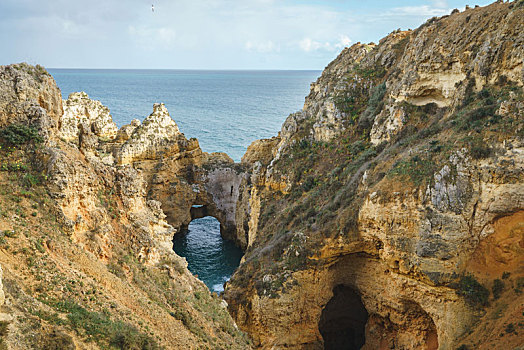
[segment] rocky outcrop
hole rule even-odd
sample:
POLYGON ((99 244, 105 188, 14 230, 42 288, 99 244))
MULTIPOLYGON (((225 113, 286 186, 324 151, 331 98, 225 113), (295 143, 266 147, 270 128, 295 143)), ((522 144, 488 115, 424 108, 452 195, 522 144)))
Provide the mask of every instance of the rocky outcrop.
POLYGON ((441 107, 455 106, 464 96, 469 81, 478 92, 487 84, 493 84, 502 79, 522 84, 523 55, 522 50, 522 22, 518 17, 518 5, 509 12, 506 5, 499 3, 490 6, 489 10, 485 8, 471 9, 438 19, 433 17, 415 31, 394 32, 382 40, 378 46, 374 44, 357 44, 343 50, 337 58, 326 67, 321 76, 312 86, 304 105, 303 112, 313 124, 310 136, 318 141, 329 141, 338 135, 360 116, 359 106, 373 88, 370 68, 383 67, 371 73, 376 75, 385 74, 384 70, 394 66, 394 76, 388 77, 389 108, 383 110, 373 130, 373 140, 375 144, 389 140, 389 135, 402 127, 402 109, 398 106, 404 101, 420 106, 434 103, 441 107), (440 35, 442 26, 447 28, 446 36, 440 35), (347 68, 356 66, 357 75, 347 68))
POLYGON ((7 66, 1 66, 0 71, 0 127, 4 127, 12 123, 31 124, 38 128, 42 136, 48 137, 55 132, 63 112, 61 96, 54 80, 43 67, 39 66, 34 67, 24 63, 7 66))
POLYGON ((178 136, 185 138, 174 121, 170 116, 164 104, 155 104, 153 108, 153 113, 146 118, 143 122, 135 128, 130 136, 116 153, 116 160, 119 165, 124 165, 143 160, 158 159, 161 154, 180 153, 180 148, 177 142, 178 136))
MULTIPOLYGON (((202 165, 225 156, 203 154, 196 139, 186 140, 162 104, 155 105, 153 113, 141 123, 135 121, 117 132, 108 110, 97 101, 90 100, 85 93, 72 94, 65 103, 63 116, 60 92, 53 80, 44 69, 23 65, 0 66, 0 165, 1 208, 0 229, 2 247, 10 246, 13 250, 0 254, 7 304, 2 308, 12 316, 0 315, 1 320, 11 322, 8 331, 3 330, 1 341, 14 348, 96 348, 137 346, 141 348, 176 347, 195 348, 209 341, 218 347, 249 348, 222 305, 197 278, 188 271, 186 261, 172 251, 172 238, 183 223, 168 217, 163 209, 164 204, 154 198, 155 188, 163 186, 157 180, 162 176, 169 180, 168 187, 175 181, 194 182, 188 176, 198 173, 203 182, 191 184, 203 189, 202 197, 216 205, 212 199, 220 197, 220 191, 206 192, 205 175, 217 169, 199 170, 202 165), (178 170, 170 174, 159 171, 167 163, 166 171, 178 170), (43 137, 44 143, 34 137, 37 131, 43 137), (204 308, 197 307, 197 299, 205 304, 204 308)), ((177 198, 185 205, 190 213, 192 198, 177 198)), ((236 201, 223 197, 229 206, 236 201)))
POLYGON ((89 129, 97 136, 104 139, 115 139, 118 129, 116 125, 113 121, 108 108, 102 105, 100 101, 91 100, 85 92, 77 92, 69 95, 68 99, 63 101, 63 105, 64 111, 63 115, 60 119, 59 134, 62 139, 69 141, 79 140, 78 139, 80 133, 79 126, 81 124, 84 128, 89 129))
POLYGON ((137 119, 133 119, 130 124, 127 124, 123 126, 118 130, 117 135, 115 141, 121 143, 122 143, 128 140, 131 136, 136 128, 141 125, 141 122, 137 119))
POLYGON ((514 284, 523 275, 515 265, 522 250, 521 224, 517 222, 524 209, 522 129, 523 52, 516 43, 521 43, 524 11, 520 3, 498 3, 432 19, 414 31, 395 31, 376 44, 357 44, 343 51, 312 86, 303 110, 289 116, 276 139, 254 142, 246 154, 244 163, 251 168, 251 179, 242 186, 241 202, 237 207, 237 226, 247 226, 248 248, 241 265, 226 288, 225 297, 239 326, 251 334, 259 348, 322 349, 352 343, 357 349, 456 349, 462 344, 475 349, 485 342, 510 348, 519 342, 510 332, 506 341, 492 336, 481 324, 498 329, 521 318, 515 313, 501 321, 486 321, 503 304, 520 311, 523 296, 507 288, 502 302, 486 288, 499 284, 504 271, 514 284))
POLYGON ((394 104, 386 106, 382 112, 376 116, 370 134, 370 142, 375 145, 377 145, 385 141, 388 141, 401 130, 405 123, 407 118, 405 111, 399 106, 394 104))
POLYGON ((466 86, 465 82, 473 79, 477 91, 487 84, 494 84, 501 78, 516 82, 522 86, 523 52, 519 49, 524 39, 521 34, 523 26, 518 9, 508 9, 508 4, 497 3, 483 9, 472 9, 437 20, 436 18, 430 20, 415 32, 410 41, 399 64, 402 73, 401 78, 392 84, 391 93, 397 101, 407 101, 416 105, 435 103, 440 107, 453 105, 462 98, 466 86), (439 35, 441 26, 445 26, 448 31, 445 36, 439 35), (466 36, 469 40, 455 40, 466 36), (425 50, 416 50, 424 45, 425 50))

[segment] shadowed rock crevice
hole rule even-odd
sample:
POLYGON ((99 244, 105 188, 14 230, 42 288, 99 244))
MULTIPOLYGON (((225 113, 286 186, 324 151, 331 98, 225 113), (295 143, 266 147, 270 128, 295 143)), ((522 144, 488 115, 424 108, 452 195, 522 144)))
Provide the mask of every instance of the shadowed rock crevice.
POLYGON ((319 324, 319 330, 324 341, 324 349, 329 350, 347 350, 360 349, 365 343, 365 329, 368 318, 368 313, 363 304, 358 294, 350 287, 344 285, 340 285, 335 287, 333 291, 334 295, 326 305, 322 312, 319 324))

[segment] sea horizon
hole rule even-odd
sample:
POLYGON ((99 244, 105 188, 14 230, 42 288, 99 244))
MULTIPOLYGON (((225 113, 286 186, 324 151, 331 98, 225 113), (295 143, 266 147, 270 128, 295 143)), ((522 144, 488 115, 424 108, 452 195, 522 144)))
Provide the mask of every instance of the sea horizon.
POLYGON ((47 68, 48 72, 55 78, 65 100, 73 92, 85 91, 91 99, 100 101, 109 108, 114 121, 119 128, 135 119, 143 120, 150 114, 154 103, 164 103, 172 117, 186 136, 197 138, 202 149, 207 152, 225 152, 236 161, 240 160, 250 143, 258 139, 276 136, 288 115, 301 109, 310 90, 310 86, 320 75, 322 71, 312 70, 212 70, 158 69, 99 69, 47 68))
POLYGON ((294 72, 317 72, 321 73, 323 69, 277 69, 279 68, 271 69, 247 68, 230 68, 226 69, 218 68, 220 69, 206 68, 70 68, 54 67, 50 67, 42 66, 48 70, 70 70, 111 71, 188 71, 211 72, 221 72, 219 71, 228 72, 294 72))

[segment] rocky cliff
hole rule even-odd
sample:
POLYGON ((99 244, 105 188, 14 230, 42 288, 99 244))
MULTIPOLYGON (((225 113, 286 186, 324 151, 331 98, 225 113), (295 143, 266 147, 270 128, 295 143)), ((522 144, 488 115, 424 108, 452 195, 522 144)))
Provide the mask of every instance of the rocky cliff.
POLYGON ((219 200, 212 201, 215 192, 205 190, 214 183, 203 179, 213 175, 200 167, 210 162, 222 161, 224 172, 233 167, 223 156, 203 154, 196 140, 187 140, 161 104, 155 105, 152 114, 141 123, 136 121, 118 130, 112 120, 108 108, 83 93, 72 94, 64 102, 52 77, 42 67, 20 64, 0 67, 0 262, 3 272, 0 296, 0 347, 12 349, 86 349, 229 348, 244 349, 250 346, 229 315, 222 301, 187 270, 185 261, 172 251, 172 236, 191 219, 190 211, 197 192, 201 194, 201 203, 216 207, 222 205, 219 200), (155 195, 158 188, 172 184, 159 180, 180 181, 176 172, 201 174, 192 182, 177 186, 177 194, 189 194, 171 204, 168 191, 162 196, 155 195), (164 213, 162 207, 171 208, 176 205, 177 211, 164 213))
POLYGON ((289 116, 277 138, 253 142, 242 161, 252 176, 243 184, 238 221, 248 227, 248 246, 243 262, 226 288, 225 298, 240 328, 250 333, 260 348, 329 349, 351 348, 376 349, 405 349, 512 348, 521 345, 524 299, 522 295, 523 272, 524 134, 523 94, 524 74, 524 7, 522 2, 499 2, 430 20, 414 31, 395 31, 376 44, 356 44, 342 51, 313 85, 302 110, 289 116))
POLYGON ((376 44, 357 44, 343 50, 313 85, 302 110, 289 116, 277 137, 253 142, 238 165, 224 153, 203 153, 196 139, 187 139, 162 104, 154 104, 151 116, 117 129, 106 106, 77 92, 64 101, 53 79, 42 67, 23 64, 0 67, 0 272, 0 347, 55 349, 251 348, 251 344, 237 328, 249 333, 256 347, 267 349, 448 349, 515 348, 521 345, 524 304, 523 290, 524 154, 524 2, 497 3, 431 19, 415 31, 395 31, 376 44), (222 301, 186 270, 186 262, 172 252, 172 237, 194 219, 211 214, 220 221, 222 237, 234 240, 246 253, 224 294, 235 325, 222 301))

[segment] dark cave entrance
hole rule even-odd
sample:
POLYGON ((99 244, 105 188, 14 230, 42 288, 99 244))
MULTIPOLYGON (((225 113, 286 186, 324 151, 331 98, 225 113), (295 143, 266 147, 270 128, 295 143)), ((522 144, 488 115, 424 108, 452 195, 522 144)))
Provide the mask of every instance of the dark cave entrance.
POLYGON ((363 304, 359 295, 350 287, 343 285, 338 285, 333 290, 334 296, 326 305, 322 311, 319 323, 319 330, 324 341, 324 350, 347 350, 360 349, 365 343, 365 328, 368 318, 368 314, 363 304))

